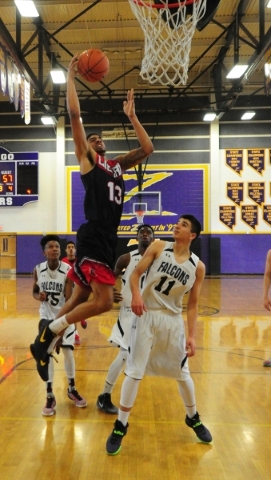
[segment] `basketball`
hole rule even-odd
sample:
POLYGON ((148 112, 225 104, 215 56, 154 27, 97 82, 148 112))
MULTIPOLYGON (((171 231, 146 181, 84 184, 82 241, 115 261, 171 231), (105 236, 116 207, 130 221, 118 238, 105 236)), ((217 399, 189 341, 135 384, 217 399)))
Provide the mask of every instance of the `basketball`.
POLYGON ((89 82, 99 82, 102 78, 106 76, 109 70, 109 61, 105 53, 98 49, 90 49, 81 53, 79 57, 77 66, 78 72, 80 76, 89 82))

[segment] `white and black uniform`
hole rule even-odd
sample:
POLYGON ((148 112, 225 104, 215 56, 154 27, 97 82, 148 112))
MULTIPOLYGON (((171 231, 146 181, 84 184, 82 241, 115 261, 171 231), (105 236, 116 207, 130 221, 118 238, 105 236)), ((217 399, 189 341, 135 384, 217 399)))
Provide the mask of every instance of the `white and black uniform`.
MULTIPOLYGON (((37 285, 39 286, 40 292, 47 292, 47 300, 42 302, 41 302, 39 311, 41 319, 46 319, 48 320, 55 319, 61 308, 65 302, 65 296, 64 296, 67 274, 71 267, 66 263, 60 261, 57 270, 50 270, 47 261, 36 266, 37 279, 37 285)), ((74 348, 75 334, 76 329, 74 324, 71 324, 65 331, 62 340, 62 346, 65 347, 74 348)))
POLYGON ((196 278, 196 270, 199 258, 192 252, 190 258, 181 264, 177 263, 174 255, 172 242, 167 242, 161 254, 153 263, 146 278, 142 297, 147 310, 141 317, 135 317, 132 326, 130 340, 130 347, 125 372, 128 376, 137 379, 142 379, 145 373, 149 375, 156 375, 175 378, 179 380, 184 380, 190 375, 186 353, 186 342, 184 322, 181 314, 183 297, 192 288, 196 278))
MULTIPOLYGON (((130 260, 128 265, 122 277, 122 285, 121 294, 123 298, 122 302, 120 302, 120 309, 119 316, 117 321, 114 325, 110 336, 107 340, 115 346, 121 347, 128 351, 130 334, 132 322, 134 315, 132 312, 131 307, 132 296, 129 282, 130 276, 135 268, 142 257, 138 250, 130 251, 130 260)), ((145 272, 141 277, 140 281, 141 287, 145 277, 145 272)))

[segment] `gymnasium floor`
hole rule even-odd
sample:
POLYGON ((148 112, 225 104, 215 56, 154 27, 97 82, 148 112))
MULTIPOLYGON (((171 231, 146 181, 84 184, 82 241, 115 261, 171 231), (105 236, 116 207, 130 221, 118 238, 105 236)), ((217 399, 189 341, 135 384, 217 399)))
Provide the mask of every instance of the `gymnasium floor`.
MULTIPOLYGON (((159 480, 271 480, 271 445, 270 438, 271 416, 271 368, 263 368, 262 362, 271 355, 271 315, 262 306, 262 276, 207 278, 201 294, 197 335, 197 355, 190 360, 190 369, 195 382, 198 410, 213 436, 213 442, 210 446, 199 443, 194 433, 184 423, 185 412, 174 380, 147 376, 141 383, 136 403, 129 420, 130 426, 120 454, 114 458, 105 454, 105 443, 116 417, 96 410, 96 399, 102 388, 108 367, 116 355, 116 350, 107 343, 107 338, 118 313, 117 305, 108 314, 89 320, 87 331, 78 326, 82 344, 75 349, 77 371, 76 382, 78 390, 89 401, 86 409, 76 408, 66 394, 66 381, 61 353, 56 367, 54 388, 57 404, 55 417, 42 417, 41 412, 45 402, 45 388, 36 371, 34 361, 29 352, 29 346, 37 332, 39 303, 32 298, 32 277, 0 277, 0 418, 1 424, 0 447, 0 480, 159 480)), ((113 403, 118 405, 122 374, 112 394, 113 403)))

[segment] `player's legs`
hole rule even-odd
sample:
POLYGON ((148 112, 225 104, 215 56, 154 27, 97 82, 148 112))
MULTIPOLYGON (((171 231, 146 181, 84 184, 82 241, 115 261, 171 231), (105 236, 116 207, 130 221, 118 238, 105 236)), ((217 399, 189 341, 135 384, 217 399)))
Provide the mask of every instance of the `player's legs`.
POLYGON ((184 403, 187 415, 191 418, 193 418, 196 413, 196 405, 195 394, 194 383, 191 377, 189 377, 185 380, 181 381, 182 380, 177 380, 179 392, 184 403))
POLYGON ((106 390, 110 394, 116 382, 126 363, 127 359, 128 351, 120 347, 118 354, 115 359, 109 367, 107 376, 106 381, 107 384, 110 385, 106 390))
POLYGON ((121 394, 120 407, 119 411, 118 418, 115 422, 113 430, 106 443, 106 450, 109 455, 114 455, 118 454, 121 449, 121 443, 123 438, 126 434, 129 426, 128 421, 129 415, 136 398, 140 382, 141 381, 127 376, 124 381, 122 385, 121 394))
POLYGON ((62 333, 69 325, 79 322, 82 318, 86 318, 98 315, 111 309, 113 304, 113 289, 112 284, 105 284, 92 281, 90 285, 94 294, 89 298, 89 291, 85 288, 78 285, 75 286, 71 297, 61 310, 67 311, 68 313, 53 321, 41 320, 39 324, 39 333, 35 340, 34 344, 30 346, 31 352, 37 363, 37 368, 40 375, 44 381, 48 381, 48 370, 49 356, 58 340, 57 335, 62 333))
POLYGON ((188 364, 188 360, 185 353, 186 348, 185 339, 184 339, 182 347, 183 351, 182 356, 183 359, 181 363, 182 368, 181 375, 180 379, 177 379, 178 388, 186 410, 187 416, 186 414, 185 421, 186 425, 193 429, 198 438, 204 443, 209 443, 213 440, 211 434, 209 431, 202 423, 199 415, 197 411, 196 406, 195 389, 193 380, 190 375, 188 364))
POLYGON ((99 409, 106 413, 114 414, 118 414, 118 408, 114 406, 111 400, 111 393, 114 386, 117 380, 125 365, 127 359, 128 351, 120 347, 118 354, 115 359, 110 366, 108 372, 103 391, 98 397, 96 404, 99 409))
POLYGON ((48 380, 46 383, 46 402, 44 407, 42 411, 42 415, 47 416, 51 416, 55 414, 55 410, 56 402, 55 397, 53 391, 54 366, 54 362, 52 358, 51 357, 49 362, 48 369, 48 380))
POLYGON ((88 300, 90 293, 90 289, 84 287, 77 284, 75 284, 73 290, 72 294, 71 296, 63 306, 60 311, 58 315, 58 319, 64 315, 73 310, 76 306, 88 301, 88 300))
POLYGON ((114 428, 106 443, 106 450, 109 455, 115 455, 120 452, 122 439, 126 435, 128 427, 128 419, 136 398, 140 381, 143 377, 150 354, 153 342, 152 321, 152 316, 146 313, 141 317, 135 317, 132 324, 129 351, 125 371, 126 377, 122 385, 121 392, 120 406, 117 420, 114 425, 114 428))
POLYGON ((87 402, 79 393, 76 388, 75 383, 75 361, 73 351, 70 347, 66 346, 67 347, 63 346, 62 349, 64 357, 64 365, 68 381, 68 387, 67 394, 70 399, 74 401, 75 405, 82 408, 87 406, 87 402))

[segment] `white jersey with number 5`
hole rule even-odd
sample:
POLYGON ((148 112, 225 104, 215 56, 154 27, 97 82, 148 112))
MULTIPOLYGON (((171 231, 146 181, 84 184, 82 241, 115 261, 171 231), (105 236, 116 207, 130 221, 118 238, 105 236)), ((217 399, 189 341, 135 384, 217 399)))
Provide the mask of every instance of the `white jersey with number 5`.
POLYGON ((196 278, 196 270, 199 259, 194 253, 191 253, 190 258, 181 264, 176 262, 173 250, 173 242, 166 242, 165 246, 161 254, 152 264, 145 280, 144 288, 142 296, 145 305, 147 309, 166 309, 177 314, 182 312, 182 303, 184 295, 192 288, 196 278))
POLYGON ((39 313, 40 313, 40 318, 51 320, 49 319, 54 319, 65 302, 65 298, 64 294, 67 274, 71 267, 66 263, 60 261, 57 270, 50 270, 47 261, 36 266, 37 278, 37 285, 39 286, 40 292, 47 292, 47 301, 41 302, 39 313))

